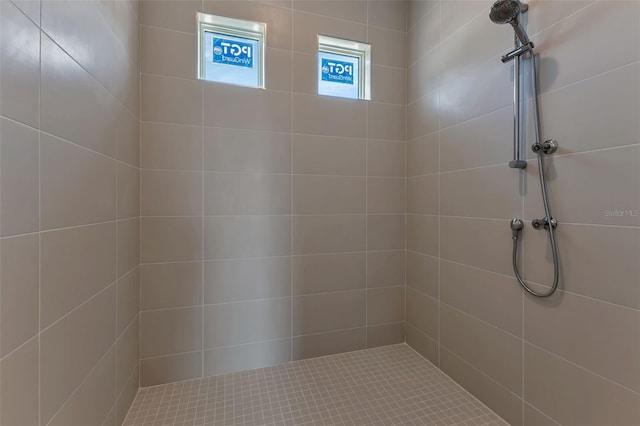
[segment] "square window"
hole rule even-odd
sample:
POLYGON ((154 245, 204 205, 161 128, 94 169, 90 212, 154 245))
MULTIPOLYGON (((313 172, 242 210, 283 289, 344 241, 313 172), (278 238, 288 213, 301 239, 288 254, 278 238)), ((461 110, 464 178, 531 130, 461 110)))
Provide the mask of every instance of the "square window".
POLYGON ((318 94, 356 99, 370 99, 370 61, 371 48, 369 44, 319 35, 318 62, 318 94))
POLYGON ((199 37, 198 78, 211 81, 244 86, 264 88, 264 47, 266 24, 198 13, 199 37))

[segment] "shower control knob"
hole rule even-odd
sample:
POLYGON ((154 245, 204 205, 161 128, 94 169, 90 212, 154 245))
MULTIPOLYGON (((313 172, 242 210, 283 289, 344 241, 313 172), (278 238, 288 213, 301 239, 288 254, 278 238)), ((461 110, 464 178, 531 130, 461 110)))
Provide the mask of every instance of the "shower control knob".
POLYGON ((532 227, 537 230, 544 229, 549 229, 549 224, 551 224, 551 226, 554 230, 557 226, 557 220, 553 218, 550 219, 546 217, 542 219, 536 219, 532 220, 532 227))
POLYGON ((557 141, 553 139, 549 139, 542 144, 542 149, 545 154, 552 154, 556 152, 558 148, 558 143, 557 141))

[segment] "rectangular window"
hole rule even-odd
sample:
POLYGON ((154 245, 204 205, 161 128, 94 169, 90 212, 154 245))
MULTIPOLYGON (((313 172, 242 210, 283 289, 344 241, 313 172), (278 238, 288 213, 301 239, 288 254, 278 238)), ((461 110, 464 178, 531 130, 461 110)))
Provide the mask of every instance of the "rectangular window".
POLYGON ((371 48, 369 44, 318 35, 318 94, 322 95, 343 97, 355 99, 370 99, 370 61, 371 48))
POLYGON ((198 13, 199 33, 199 48, 198 77, 205 80, 244 86, 264 88, 264 47, 266 24, 198 13))

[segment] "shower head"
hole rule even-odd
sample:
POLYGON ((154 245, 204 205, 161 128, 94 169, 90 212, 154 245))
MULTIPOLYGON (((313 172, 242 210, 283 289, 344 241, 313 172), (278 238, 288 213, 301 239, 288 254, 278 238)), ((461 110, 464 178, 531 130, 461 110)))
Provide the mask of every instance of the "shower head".
POLYGON ((527 10, 528 6, 520 3, 518 0, 498 0, 492 5, 489 16, 492 22, 499 24, 511 24, 516 34, 522 45, 527 45, 530 41, 525 31, 519 23, 519 15, 527 10))

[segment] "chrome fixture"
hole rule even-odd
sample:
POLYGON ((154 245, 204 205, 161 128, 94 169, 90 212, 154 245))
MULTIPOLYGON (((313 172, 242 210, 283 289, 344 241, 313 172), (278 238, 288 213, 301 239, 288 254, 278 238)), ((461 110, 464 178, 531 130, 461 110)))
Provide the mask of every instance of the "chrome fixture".
POLYGON ((540 137, 539 100, 539 92, 537 75, 538 71, 537 57, 534 51, 534 45, 529 39, 519 20, 519 15, 528 11, 528 5, 521 3, 517 0, 497 0, 491 8, 489 17, 494 23, 503 24, 509 23, 513 28, 515 33, 514 42, 516 48, 501 57, 503 64, 514 59, 514 159, 508 163, 510 168, 526 169, 527 161, 521 156, 520 75, 521 57, 528 57, 531 65, 535 142, 530 149, 537 154, 539 176, 545 216, 541 219, 534 219, 531 226, 536 230, 544 229, 548 232, 551 248, 554 267, 554 275, 551 288, 545 292, 538 292, 532 289, 522 278, 518 266, 518 241, 525 222, 516 217, 510 223, 512 234, 513 244, 512 261, 514 273, 520 285, 530 294, 537 297, 548 297, 556 291, 559 279, 559 264, 558 253, 555 235, 555 230, 558 224, 556 219, 552 217, 549 204, 544 171, 544 155, 549 155, 555 153, 558 147, 558 142, 552 139, 541 142, 540 137))

